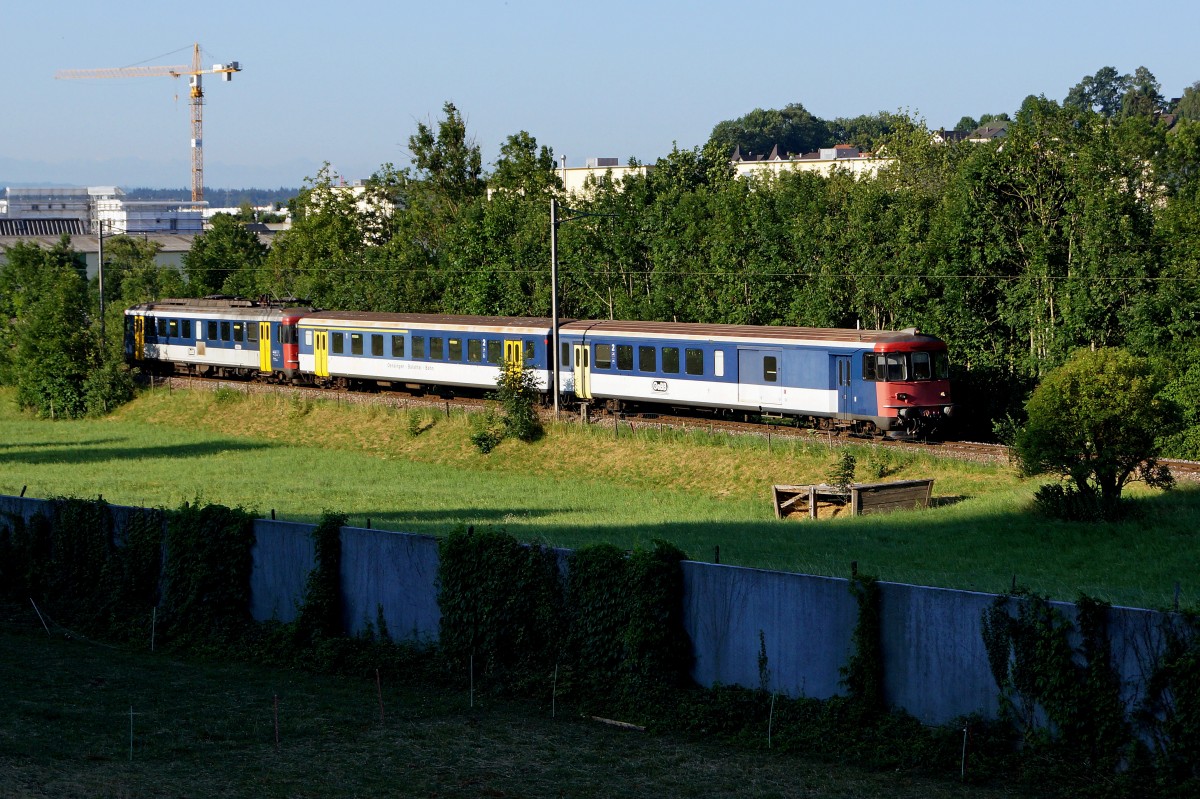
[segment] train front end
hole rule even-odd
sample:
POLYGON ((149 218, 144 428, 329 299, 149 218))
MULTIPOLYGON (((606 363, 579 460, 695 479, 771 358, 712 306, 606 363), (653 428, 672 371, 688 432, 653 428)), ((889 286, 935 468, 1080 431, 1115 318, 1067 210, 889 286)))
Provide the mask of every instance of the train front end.
POLYGON ((874 383, 879 416, 884 432, 891 437, 908 438, 926 437, 944 429, 955 412, 950 383, 950 363, 946 344, 938 338, 910 331, 908 335, 896 340, 877 343, 873 352, 864 355, 863 378, 874 383))

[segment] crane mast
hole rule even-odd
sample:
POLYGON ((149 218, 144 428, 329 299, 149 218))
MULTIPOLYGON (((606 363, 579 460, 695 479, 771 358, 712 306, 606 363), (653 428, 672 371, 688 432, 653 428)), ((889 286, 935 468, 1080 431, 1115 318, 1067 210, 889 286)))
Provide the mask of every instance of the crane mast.
POLYGON ((55 75, 55 79, 82 79, 148 77, 167 77, 178 78, 185 75, 189 76, 189 102, 191 114, 191 146, 192 200, 196 202, 203 201, 204 180, 203 175, 203 111, 204 99, 202 79, 205 74, 220 75, 225 82, 231 81, 232 74, 242 70, 239 62, 213 65, 211 69, 203 69, 200 62, 201 54, 200 45, 196 43, 193 49, 193 57, 190 65, 139 66, 115 68, 59 70, 55 75))

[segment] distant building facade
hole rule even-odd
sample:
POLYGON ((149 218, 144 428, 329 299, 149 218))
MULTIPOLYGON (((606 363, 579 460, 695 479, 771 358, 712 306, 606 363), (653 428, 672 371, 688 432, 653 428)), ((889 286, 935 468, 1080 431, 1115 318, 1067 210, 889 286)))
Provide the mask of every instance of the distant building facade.
POLYGON ((735 149, 730 160, 738 177, 769 174, 777 176, 785 172, 814 172, 828 176, 836 170, 844 170, 858 178, 873 176, 883 167, 891 163, 893 159, 879 157, 871 153, 863 153, 856 147, 846 144, 841 144, 828 148, 822 148, 817 151, 798 155, 780 153, 777 145, 768 155, 758 155, 751 153, 742 153, 740 147, 735 149))
POLYGON ((620 185, 628 176, 645 175, 654 169, 653 165, 621 166, 617 157, 596 157, 586 159, 584 167, 566 167, 566 157, 562 156, 561 166, 558 171, 565 191, 577 195, 585 195, 591 192, 591 187, 606 179, 620 185))
POLYGON ((113 186, 82 188, 39 188, 7 187, 0 205, 0 236, 41 236, 67 233, 73 235, 92 234, 102 228, 107 233, 152 234, 193 234, 202 232, 204 203, 185 201, 130 201, 125 199, 123 191, 113 186))

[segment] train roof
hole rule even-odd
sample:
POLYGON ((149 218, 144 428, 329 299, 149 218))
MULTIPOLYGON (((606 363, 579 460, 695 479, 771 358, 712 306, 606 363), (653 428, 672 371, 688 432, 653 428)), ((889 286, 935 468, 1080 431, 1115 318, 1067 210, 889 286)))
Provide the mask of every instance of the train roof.
POLYGON ((212 296, 201 298, 166 298, 137 305, 125 311, 130 314, 153 312, 211 313, 227 313, 233 316, 249 313, 277 312, 284 316, 306 314, 312 311, 312 307, 304 304, 303 300, 290 299, 281 301, 267 301, 218 296, 212 296))
POLYGON ((469 329, 519 329, 527 331, 548 331, 553 323, 548 317, 522 317, 372 312, 356 311, 319 311, 307 315, 298 323, 302 327, 317 324, 338 324, 349 326, 388 328, 397 326, 414 327, 424 326, 469 329))
POLYGON ((647 337, 664 336, 679 336, 703 339, 741 339, 758 341, 764 339, 798 341, 822 341, 834 343, 852 343, 875 344, 917 341, 936 342, 942 341, 934 336, 920 333, 916 328, 888 330, 770 326, 601 320, 597 321, 578 321, 561 325, 560 329, 565 332, 597 334, 630 334, 647 337))

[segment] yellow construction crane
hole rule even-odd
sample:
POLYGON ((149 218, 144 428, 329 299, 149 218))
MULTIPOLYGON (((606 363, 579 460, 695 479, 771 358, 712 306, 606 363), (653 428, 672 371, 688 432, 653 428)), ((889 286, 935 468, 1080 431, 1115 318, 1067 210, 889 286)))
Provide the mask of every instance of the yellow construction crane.
POLYGON ((192 65, 156 66, 135 66, 119 68, 84 69, 61 70, 55 73, 55 79, 80 79, 146 77, 174 77, 189 76, 192 129, 191 147, 192 157, 192 201, 203 201, 203 150, 202 115, 203 101, 202 76, 208 74, 221 75, 224 82, 231 81, 233 73, 241 71, 240 62, 213 65, 212 69, 203 69, 200 64, 201 52, 198 42, 194 47, 192 65))

